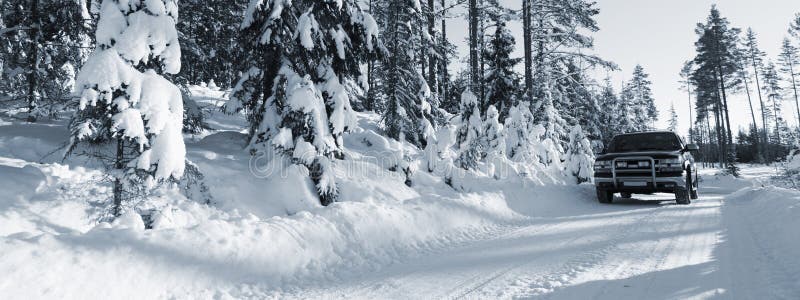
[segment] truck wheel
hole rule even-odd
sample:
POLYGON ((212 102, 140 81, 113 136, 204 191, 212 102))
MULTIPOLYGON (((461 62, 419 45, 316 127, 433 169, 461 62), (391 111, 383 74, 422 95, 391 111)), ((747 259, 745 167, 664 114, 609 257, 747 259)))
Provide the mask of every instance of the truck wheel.
POLYGON ((691 200, 695 200, 699 198, 698 191, 698 186, 694 179, 693 180, 691 173, 691 169, 687 174, 687 186, 689 187, 690 191, 690 198, 691 200))
POLYGON ((609 204, 613 202, 614 193, 610 191, 598 188, 596 190, 598 200, 600 203, 609 204))
POLYGON ((691 202, 690 188, 681 187, 677 187, 675 190, 675 195, 677 204, 686 205, 690 204, 691 202))

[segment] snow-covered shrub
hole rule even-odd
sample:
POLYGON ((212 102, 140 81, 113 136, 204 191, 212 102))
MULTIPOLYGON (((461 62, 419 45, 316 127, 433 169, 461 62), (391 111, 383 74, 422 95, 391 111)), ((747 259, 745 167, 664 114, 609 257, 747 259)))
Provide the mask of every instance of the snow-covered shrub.
POLYGON ((528 108, 529 103, 522 102, 510 108, 508 117, 505 122, 506 136, 506 153, 512 161, 524 163, 538 163, 538 158, 534 147, 538 139, 532 138, 535 129, 533 117, 528 108))
POLYGON ((569 134, 569 139, 567 151, 564 156, 565 162, 566 174, 575 178, 578 184, 591 181, 592 180, 593 172, 594 156, 590 141, 583 132, 581 126, 575 124, 572 128, 569 134))
POLYGON ((788 180, 793 188, 797 188, 800 187, 800 148, 796 148, 793 150, 791 150, 785 161, 783 165, 783 177, 788 180))
POLYGON ((351 96, 345 87, 347 81, 360 78, 361 67, 377 53, 380 45, 377 35, 377 25, 370 15, 362 11, 356 0, 325 1, 307 0, 251 0, 245 12, 241 34, 246 37, 241 44, 247 56, 245 66, 249 68, 243 73, 231 93, 232 100, 225 110, 230 112, 244 110, 250 123, 250 153, 274 153, 307 170, 322 204, 327 205, 337 200, 338 190, 332 168, 333 160, 343 158, 342 134, 356 126, 355 115, 350 103, 351 96))
POLYGON ((457 137, 457 143, 459 146, 459 153, 456 162, 460 167, 467 170, 476 168, 478 163, 484 156, 484 144, 481 139, 482 129, 482 122, 479 109, 478 98, 469 91, 464 91, 461 97, 461 123, 457 137))
POLYGON ((499 120, 499 113, 497 109, 494 105, 490 105, 487 110, 486 117, 483 124, 482 137, 485 151, 484 154, 484 159, 487 168, 486 173, 498 179, 505 176, 500 172, 504 171, 508 171, 504 165, 506 158, 505 152, 507 147, 506 142, 505 130, 499 120))
POLYGON ((180 48, 175 23, 178 16, 177 4, 175 0, 122 1, 104 0, 100 6, 96 36, 97 46, 79 73, 75 86, 76 94, 80 97, 78 109, 70 124, 71 142, 67 155, 73 152, 80 143, 100 146, 99 152, 93 155, 107 165, 114 182, 114 216, 120 215, 122 202, 132 193, 144 192, 160 181, 182 178, 186 151, 182 137, 183 104, 180 90, 158 72, 177 74, 180 70, 180 48))

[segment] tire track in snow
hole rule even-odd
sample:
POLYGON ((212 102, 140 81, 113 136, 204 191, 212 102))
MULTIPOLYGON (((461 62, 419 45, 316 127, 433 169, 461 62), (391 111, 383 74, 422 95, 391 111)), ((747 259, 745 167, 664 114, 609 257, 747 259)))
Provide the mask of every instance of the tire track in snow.
MULTIPOLYGON (((594 270, 593 273, 604 273, 602 289, 594 295, 592 299, 602 299, 615 298, 609 295, 610 289, 620 282, 611 281, 624 278, 662 270, 672 256, 677 246, 686 244, 706 247, 708 243, 696 243, 698 235, 692 235, 690 243, 683 243, 687 237, 683 233, 693 228, 704 228, 703 225, 714 222, 714 219, 700 218, 704 209, 712 208, 716 206, 709 206, 705 200, 701 200, 690 206, 668 206, 665 215, 679 225, 677 229, 667 226, 661 226, 657 225, 644 233, 646 235, 660 235, 674 233, 681 234, 674 236, 660 236, 655 243, 640 243, 629 245, 632 249, 623 253, 626 257, 622 259, 622 263, 607 273, 602 270, 594 270), (631 258, 636 255, 636 259, 631 258)), ((656 282, 655 277, 650 277, 644 285, 641 296, 645 297, 656 282)), ((715 207, 719 209, 719 204, 715 207)))
MULTIPOLYGON (((477 291, 481 288, 510 272, 530 264, 530 262, 524 264, 516 265, 493 272, 490 276, 481 275, 480 273, 458 284, 443 294, 435 298, 441 299, 458 299, 463 298, 477 291)), ((557 223, 551 223, 536 231, 529 233, 532 235, 537 235, 559 227, 557 223)), ((518 229, 511 233, 504 235, 503 239, 507 238, 527 229, 527 227, 523 227, 518 229)), ((581 237, 575 237, 564 244, 568 244, 580 238, 581 237)))
MULTIPOLYGON (((604 242, 602 247, 586 252, 581 252, 573 256, 554 270, 545 274, 540 275, 529 281, 522 293, 512 296, 515 298, 523 298, 540 297, 550 293, 555 290, 570 283, 583 272, 602 263, 612 250, 618 247, 618 243, 628 238, 640 228, 642 224, 650 223, 654 218, 654 216, 664 211, 664 206, 653 208, 653 210, 629 224, 622 224, 618 226, 624 228, 621 234, 617 235, 613 238, 604 242)), ((609 229, 604 233, 610 233, 614 237, 614 232, 609 229)))
POLYGON ((753 243, 749 243, 758 253, 758 260, 764 261, 768 267, 761 269, 768 279, 766 282, 771 288, 769 291, 773 292, 773 295, 781 299, 798 299, 800 296, 800 291, 798 291, 799 283, 784 266, 769 250, 764 247, 763 241, 753 229, 755 225, 749 216, 741 216, 740 210, 742 209, 741 205, 733 204, 740 207, 733 208, 740 214, 736 219, 742 220, 738 225, 738 231, 742 231, 741 227, 746 227, 745 233, 748 239, 753 243))
MULTIPOLYGON (((388 266, 385 271, 375 275, 369 280, 360 284, 351 292, 346 292, 342 294, 342 298, 367 298, 404 299, 409 296, 404 292, 411 289, 405 289, 402 287, 409 287, 418 288, 413 281, 419 280, 425 276, 415 276, 429 270, 418 268, 409 273, 403 273, 401 278, 391 278, 392 266, 388 266)), ((459 249, 478 248, 479 244, 495 241, 507 239, 536 225, 534 219, 530 221, 519 225, 512 225, 500 226, 472 240, 462 241, 453 244, 439 249, 431 250, 421 254, 418 258, 425 259, 439 255, 443 255, 455 249, 459 249)), ((535 234, 544 232, 561 224, 558 223, 549 223, 534 231, 535 234)), ((472 281, 475 278, 471 278, 466 281, 472 281)), ((414 257, 406 260, 413 261, 414 257)))

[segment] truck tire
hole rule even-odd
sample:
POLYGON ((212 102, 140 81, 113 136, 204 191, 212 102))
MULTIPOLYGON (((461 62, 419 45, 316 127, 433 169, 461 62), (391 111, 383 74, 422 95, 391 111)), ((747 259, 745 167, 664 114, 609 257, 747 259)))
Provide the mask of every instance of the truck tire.
POLYGON ((675 190, 675 195, 677 204, 686 205, 690 204, 691 202, 691 197, 690 193, 691 188, 679 187, 678 186, 675 190))
POLYGON ((598 188, 596 189, 597 197, 599 202, 605 204, 609 204, 613 202, 614 193, 610 191, 598 188))
POLYGON ((689 187, 690 191, 690 198, 691 200, 695 200, 699 198, 698 191, 698 183, 696 183, 692 176, 692 174, 691 169, 687 174, 687 186, 689 187))

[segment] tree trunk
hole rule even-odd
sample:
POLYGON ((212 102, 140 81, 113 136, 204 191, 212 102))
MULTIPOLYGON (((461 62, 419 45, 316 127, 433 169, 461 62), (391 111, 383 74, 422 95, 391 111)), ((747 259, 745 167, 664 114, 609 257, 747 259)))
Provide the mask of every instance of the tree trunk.
POLYGON ((780 146, 782 142, 782 140, 780 134, 780 125, 778 111, 778 107, 777 100, 773 97, 769 98, 773 104, 773 113, 775 121, 775 140, 776 144, 780 146))
MULTIPOLYGON (((364 102, 364 106, 365 110, 370 111, 374 111, 374 100, 375 96, 374 91, 375 84, 374 83, 374 69, 375 67, 374 62, 371 58, 367 63, 367 81, 368 89, 366 98, 364 102)), ((371 15, 373 13, 372 6, 372 0, 370 0, 368 4, 368 11, 371 15)))
POLYGON ((480 95, 479 85, 480 81, 479 74, 480 71, 479 67, 478 38, 478 28, 479 24, 478 13, 477 0, 469 0, 469 51, 470 73, 470 83, 471 91, 476 95, 480 95))
MULTIPOLYGON (((711 136, 712 132, 710 124, 709 116, 709 112, 707 110, 705 121, 707 129, 706 132, 706 139, 709 147, 710 149, 711 143, 711 136)), ((706 151, 706 161, 711 162, 711 154, 713 154, 709 151, 706 151)))
MULTIPOLYGON (((437 47, 431 47, 429 51, 428 66, 428 85, 433 95, 438 91, 437 76, 436 68, 437 66, 437 47)), ((433 45, 435 40, 435 0, 428 0, 429 13, 428 14, 428 32, 431 39, 433 45)))
POLYGON ((691 90, 691 86, 687 83, 688 96, 689 112, 690 117, 689 118, 690 127, 689 128, 689 139, 690 143, 694 143, 693 128, 694 121, 692 115, 692 111, 694 110, 692 102, 691 90))
MULTIPOLYGON (((123 190, 122 185, 121 178, 117 177, 114 181, 113 194, 113 216, 117 217, 121 215, 122 194, 123 190)), ((120 176, 119 173, 122 173, 123 166, 124 152, 124 139, 120 137, 121 138, 117 138, 117 142, 115 162, 114 168, 115 168, 118 174, 115 176, 120 176)))
POLYGON ((754 134, 756 134, 756 146, 755 144, 757 160, 760 162, 763 162, 763 158, 762 153, 761 144, 758 140, 758 127, 755 115, 754 109, 751 98, 751 94, 749 89, 749 85, 746 77, 742 72, 742 78, 744 85, 748 101, 749 107, 751 111, 751 116, 753 124, 754 134))
POLYGON ((731 128, 728 108, 727 101, 727 95, 726 88, 723 75, 721 70, 718 70, 718 74, 719 78, 722 100, 722 108, 724 112, 725 121, 725 125, 727 129, 727 143, 732 146, 732 132, 731 128))
MULTIPOLYGON (((761 110, 763 131, 763 144, 765 148, 769 146, 769 141, 767 123, 767 116, 765 112, 765 104, 763 100, 762 93, 760 86, 760 81, 758 73, 759 72, 755 57, 751 57, 753 69, 755 77, 757 88, 758 96, 760 104, 761 110)), ((767 154, 766 160, 772 160, 768 153, 770 152, 766 150, 766 156, 767 154)))
POLYGON ((440 79, 440 85, 442 97, 440 98, 444 101, 446 101, 448 94, 448 71, 449 73, 448 66, 447 47, 446 22, 445 13, 444 8, 446 4, 446 0, 441 0, 441 5, 443 9, 442 14, 441 20, 442 52, 442 60, 441 64, 442 72, 442 76, 440 79))
POLYGON ((38 22, 39 17, 38 6, 38 0, 31 0, 31 21, 30 36, 31 44, 29 50, 30 54, 29 59, 29 64, 30 70, 27 77, 28 85, 27 91, 28 117, 29 122, 36 122, 35 110, 37 109, 36 94, 37 79, 39 65, 38 48, 40 36, 40 30, 38 22))
MULTIPOLYGON (((480 80, 479 84, 480 88, 480 93, 479 97, 481 106, 485 108, 481 111, 485 112, 488 107, 485 103, 486 103, 486 96, 485 94, 486 86, 484 78, 485 72, 485 58, 483 54, 485 50, 485 37, 484 30, 485 26, 484 21, 484 17, 480 15, 479 20, 479 30, 478 34, 479 48, 478 55, 479 53, 479 58, 480 72, 479 76, 480 80)), ((479 11, 485 8, 483 0, 479 0, 479 11)))
POLYGON ((789 68, 792 86, 794 92, 794 96, 795 100, 799 125, 798 126, 798 130, 800 130, 800 100, 799 100, 797 87, 794 70, 794 66, 792 60, 793 59, 789 59, 789 68))
POLYGON ((533 0, 522 0, 523 20, 524 65, 525 91, 527 95, 532 96, 533 82, 533 72, 532 49, 532 35, 531 2, 533 0))

